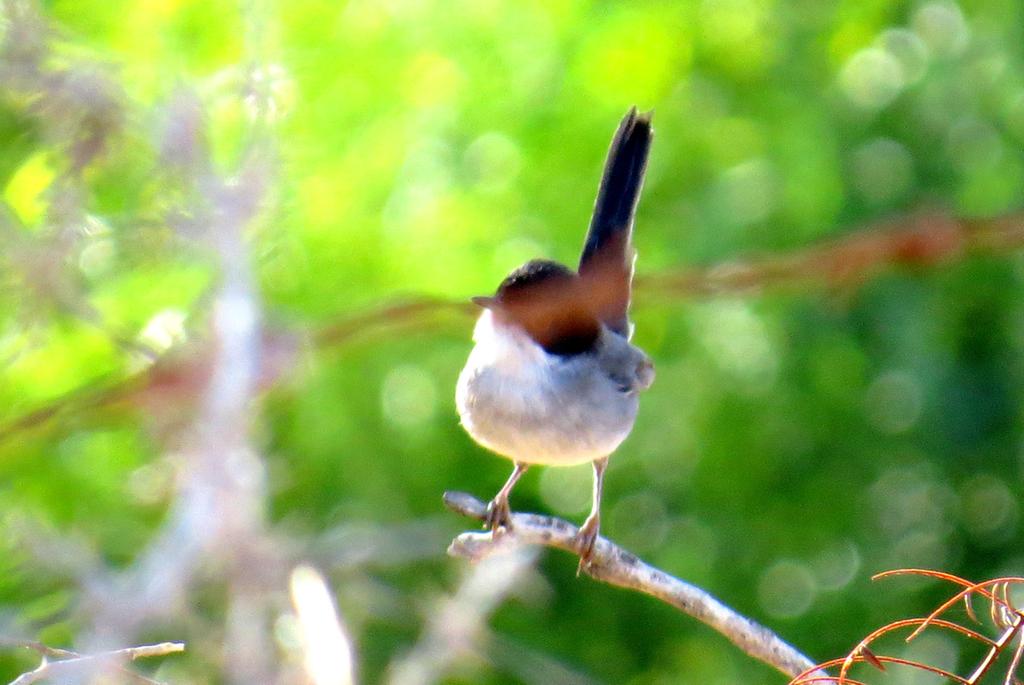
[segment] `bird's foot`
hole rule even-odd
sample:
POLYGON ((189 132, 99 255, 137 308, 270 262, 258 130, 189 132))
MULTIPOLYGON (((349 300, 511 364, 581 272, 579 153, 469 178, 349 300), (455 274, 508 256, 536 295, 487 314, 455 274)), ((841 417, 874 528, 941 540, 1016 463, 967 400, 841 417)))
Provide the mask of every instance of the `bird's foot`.
POLYGON ((576 575, 579 576, 586 568, 590 566, 596 541, 599 535, 600 523, 600 517, 592 515, 588 517, 580 528, 576 536, 575 543, 576 549, 579 556, 579 562, 576 575))
POLYGON ((492 531, 494 535, 498 534, 499 530, 511 531, 511 513, 508 498, 498 496, 489 502, 487 508, 484 520, 484 527, 492 531))

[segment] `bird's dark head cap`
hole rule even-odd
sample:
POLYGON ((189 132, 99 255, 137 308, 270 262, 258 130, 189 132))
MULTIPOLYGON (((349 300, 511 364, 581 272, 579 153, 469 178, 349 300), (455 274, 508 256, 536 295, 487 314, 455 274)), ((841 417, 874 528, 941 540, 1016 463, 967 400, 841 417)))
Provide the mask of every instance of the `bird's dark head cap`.
POLYGON ((494 296, 472 298, 475 303, 492 311, 498 319, 521 326, 532 338, 548 352, 561 355, 577 354, 592 349, 600 333, 600 324, 588 306, 581 288, 581 279, 574 271, 554 261, 537 259, 530 261, 514 270, 500 284, 494 296))

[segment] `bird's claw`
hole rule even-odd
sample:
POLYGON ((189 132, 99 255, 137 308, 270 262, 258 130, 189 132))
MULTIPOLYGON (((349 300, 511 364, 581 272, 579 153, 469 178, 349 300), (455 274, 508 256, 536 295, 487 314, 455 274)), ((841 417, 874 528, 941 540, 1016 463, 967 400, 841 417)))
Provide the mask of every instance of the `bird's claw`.
POLYGON ((506 531, 511 531, 511 514, 508 499, 496 497, 488 503, 484 521, 484 527, 492 531, 492 533, 497 534, 500 528, 506 531))
POLYGON ((579 556, 579 562, 577 570, 577 577, 591 564, 596 541, 599 535, 600 522, 600 518, 596 516, 590 516, 586 520, 577 533, 575 540, 576 549, 579 556))

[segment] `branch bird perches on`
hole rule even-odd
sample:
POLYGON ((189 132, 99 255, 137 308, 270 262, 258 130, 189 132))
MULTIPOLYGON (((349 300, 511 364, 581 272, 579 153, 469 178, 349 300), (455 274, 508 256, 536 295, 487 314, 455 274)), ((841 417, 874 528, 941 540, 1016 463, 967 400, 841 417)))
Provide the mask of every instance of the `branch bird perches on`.
MULTIPOLYGON (((814 662, 769 629, 736 612, 702 589, 652 566, 603 537, 596 540, 590 564, 583 570, 586 574, 599 581, 652 596, 680 610, 716 630, 749 655, 792 677, 814 670, 814 662)), ((460 533, 447 548, 450 556, 479 560, 498 550, 506 549, 509 539, 524 545, 540 545, 576 553, 576 527, 559 518, 534 514, 511 513, 512 530, 496 537, 490 532, 475 531, 460 533)), ((486 518, 486 504, 467 493, 445 492, 444 503, 453 512, 481 521, 486 518)))

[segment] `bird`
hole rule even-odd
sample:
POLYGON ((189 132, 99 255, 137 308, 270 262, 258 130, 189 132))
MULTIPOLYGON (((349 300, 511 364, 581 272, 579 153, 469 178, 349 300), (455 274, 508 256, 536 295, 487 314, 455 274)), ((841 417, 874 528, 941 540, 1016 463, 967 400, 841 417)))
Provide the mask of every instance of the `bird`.
POLYGON ((580 572, 590 565, 600 529, 600 511, 605 473, 609 458, 630 433, 637 417, 640 393, 650 387, 654 379, 654 365, 648 355, 631 342, 633 327, 629 315, 635 256, 632 240, 633 224, 653 138, 652 113, 638 113, 635 106, 623 117, 611 142, 590 223, 576 270, 549 259, 534 259, 511 271, 492 295, 471 298, 482 310, 473 329, 473 346, 456 384, 456 405, 462 426, 479 445, 514 462, 512 473, 487 507, 484 525, 496 536, 512 529, 509 495, 530 465, 569 466, 593 463, 592 509, 575 537, 580 572))

